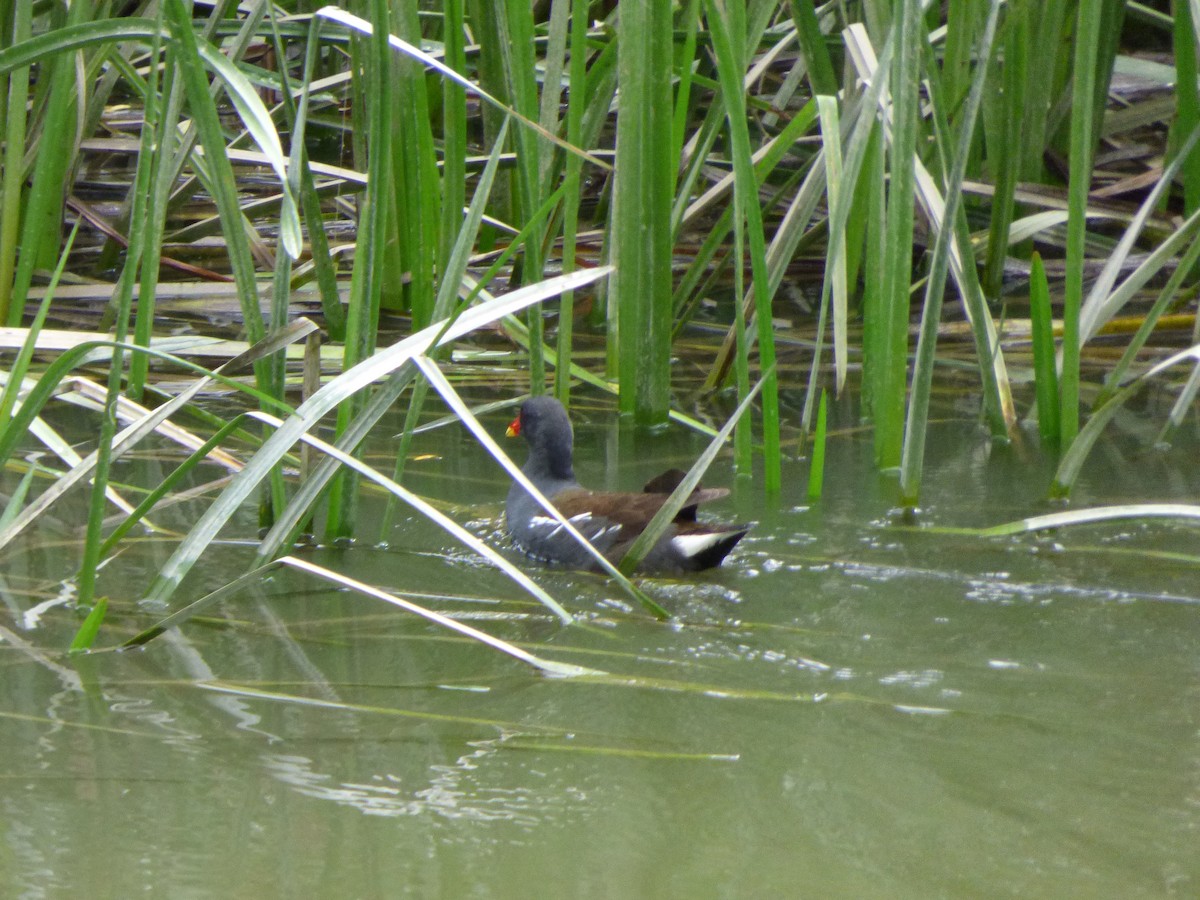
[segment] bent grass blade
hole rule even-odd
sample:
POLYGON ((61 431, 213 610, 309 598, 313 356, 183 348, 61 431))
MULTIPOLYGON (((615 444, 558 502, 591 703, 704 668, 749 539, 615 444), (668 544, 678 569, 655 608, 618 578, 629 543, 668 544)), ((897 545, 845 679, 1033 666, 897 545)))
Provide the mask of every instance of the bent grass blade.
POLYGON ((601 674, 596 670, 541 658, 507 642, 405 599, 312 563, 292 556, 285 556, 253 570, 212 592, 129 639, 114 649, 124 649, 144 645, 171 628, 177 627, 219 601, 250 585, 259 583, 266 574, 280 567, 289 567, 368 597, 386 602, 505 654, 547 675, 558 677, 601 674))

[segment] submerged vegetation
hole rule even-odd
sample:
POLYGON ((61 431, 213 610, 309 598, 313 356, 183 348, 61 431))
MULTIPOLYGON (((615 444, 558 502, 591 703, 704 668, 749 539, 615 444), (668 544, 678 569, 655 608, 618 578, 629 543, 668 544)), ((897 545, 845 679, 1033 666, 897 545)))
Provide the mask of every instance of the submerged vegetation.
MULTIPOLYGON (((316 528, 326 538, 353 537, 360 480, 369 479, 490 559, 565 622, 572 616, 514 565, 402 484, 405 455, 430 387, 508 467, 443 370, 451 344, 503 341, 520 351, 531 391, 553 390, 566 403, 577 383, 611 391, 639 426, 662 426, 669 414, 718 438, 680 489, 690 488, 732 432, 737 472, 759 467, 764 492, 780 491, 782 448, 806 447, 827 466, 823 391, 860 390, 880 469, 899 471, 898 501, 918 503, 933 376, 947 346, 969 364, 991 438, 1006 441, 1032 429, 1061 462, 1053 492, 1065 497, 1100 431, 1131 394, 1150 383, 1173 398, 1156 440, 1166 441, 1195 409, 1200 379, 1200 328, 1195 321, 1200 222, 1198 27, 1186 2, 1169 15, 1144 3, 969 0, 927 7, 915 0, 628 3, 359 2, 343 4, 151 1, 4 5, 0 81, 5 127, 0 234, 0 312, 10 327, 0 408, 0 459, 20 480, 0 520, 0 552, 72 487, 92 493, 75 598, 90 614, 74 646, 91 647, 106 614, 97 575, 131 529, 151 526, 154 510, 207 459, 228 469, 205 512, 138 596, 165 606, 232 515, 257 498, 263 528, 256 565, 276 566, 301 533, 316 528), (685 386, 672 381, 672 359, 698 322, 722 335, 702 365, 704 393, 729 392, 738 411, 719 432, 671 409, 685 386), (134 504, 111 479, 112 463, 155 431, 187 447, 189 457, 134 504), (243 342, 169 334, 160 316, 165 297, 235 298, 243 342), (378 473, 354 454, 396 402, 410 410, 395 472, 378 473), (42 416, 53 402, 92 409, 96 440, 82 459, 42 416), (217 418, 195 399, 216 382, 244 395, 241 411, 217 418), (578 353, 580 333, 603 335, 603 362, 578 353), (46 330, 102 306, 87 329, 46 330), (167 394, 157 382, 184 371, 196 380, 167 394), (26 462, 33 440, 62 463, 26 462), (212 371, 198 362, 200 351, 229 358, 212 371), (206 424, 205 438, 177 426, 179 418, 206 424), (785 413, 780 391, 803 398, 785 413)), ((631 595, 664 612, 614 571, 631 595)))

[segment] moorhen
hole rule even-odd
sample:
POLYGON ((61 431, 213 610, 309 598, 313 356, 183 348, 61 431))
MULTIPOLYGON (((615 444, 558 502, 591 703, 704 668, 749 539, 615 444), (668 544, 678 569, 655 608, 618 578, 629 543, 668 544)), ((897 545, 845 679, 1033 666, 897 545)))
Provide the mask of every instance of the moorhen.
MULTIPOLYGON (((556 399, 547 395, 528 398, 507 430, 508 437, 523 435, 529 444, 529 457, 522 471, 593 546, 616 565, 685 475, 674 469, 648 482, 642 492, 595 492, 582 488, 575 479, 572 462, 573 442, 572 426, 563 405, 556 399)), ((696 507, 701 503, 727 496, 728 489, 696 489, 671 525, 638 566, 638 572, 671 572, 694 571, 718 566, 748 530, 747 526, 704 523, 696 520, 696 507)), ((576 568, 598 568, 594 558, 516 482, 509 491, 506 504, 506 523, 513 540, 526 554, 541 561, 576 568)))

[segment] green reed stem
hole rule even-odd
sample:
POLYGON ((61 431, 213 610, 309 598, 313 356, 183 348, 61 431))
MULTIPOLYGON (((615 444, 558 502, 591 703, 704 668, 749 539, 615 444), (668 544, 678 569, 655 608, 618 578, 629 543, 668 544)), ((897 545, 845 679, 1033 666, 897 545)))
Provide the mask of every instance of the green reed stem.
POLYGON ((1080 353, 1080 312, 1083 295, 1083 272, 1087 223, 1086 219, 1096 133, 1095 126, 1096 113, 1095 102, 1099 33, 1101 21, 1096 1, 1080 3, 1076 23, 1070 130, 1070 176, 1068 186, 1068 218, 1060 391, 1060 449, 1065 452, 1079 431, 1080 353))
POLYGON ((616 311, 616 333, 610 328, 609 340, 617 340, 620 393, 619 408, 623 414, 632 414, 640 425, 655 426, 666 422, 670 390, 671 278, 672 251, 670 217, 676 172, 671 153, 672 114, 671 93, 672 29, 671 6, 664 3, 633 3, 623 8, 618 23, 618 78, 620 86, 616 144, 616 167, 612 217, 612 263, 617 267, 608 293, 616 311))

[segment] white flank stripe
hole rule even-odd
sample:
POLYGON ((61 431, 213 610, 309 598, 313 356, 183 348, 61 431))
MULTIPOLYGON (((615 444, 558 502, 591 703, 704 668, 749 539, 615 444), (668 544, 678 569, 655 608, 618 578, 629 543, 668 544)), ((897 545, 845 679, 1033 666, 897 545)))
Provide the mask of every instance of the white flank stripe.
POLYGON ((720 532, 716 533, 679 535, 671 539, 671 543, 685 556, 690 558, 698 555, 723 540, 728 538, 733 532, 720 532))
MULTIPOLYGON (((551 527, 550 533, 544 538, 547 540, 555 538, 563 529, 563 525, 555 519, 542 515, 536 515, 531 518, 530 524, 532 529, 544 530, 551 527)), ((592 514, 588 511, 568 518, 567 521, 573 525, 577 530, 592 519, 592 514)), ((588 539, 593 542, 598 536, 588 539)), ((605 533, 601 530, 600 534, 605 533)))

